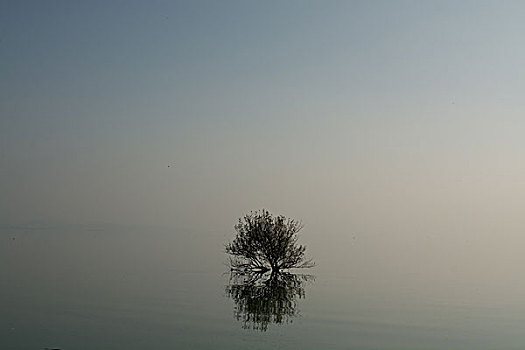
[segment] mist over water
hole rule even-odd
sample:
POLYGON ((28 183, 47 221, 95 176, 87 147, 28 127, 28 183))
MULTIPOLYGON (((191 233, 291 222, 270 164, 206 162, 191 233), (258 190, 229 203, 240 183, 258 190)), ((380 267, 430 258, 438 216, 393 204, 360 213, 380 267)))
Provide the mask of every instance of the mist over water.
POLYGON ((263 349, 278 346, 312 349, 328 345, 333 348, 431 349, 454 348, 491 349, 504 343, 506 349, 518 349, 524 341, 522 330, 525 312, 523 305, 525 289, 517 275, 511 276, 513 257, 489 263, 477 256, 485 251, 471 249, 469 244, 456 241, 435 243, 429 238, 414 238, 409 244, 386 234, 343 236, 317 241, 310 238, 307 228, 300 238, 318 264, 315 268, 292 272, 313 274, 313 280, 296 286, 285 294, 284 284, 266 291, 231 279, 224 248, 225 236, 231 238, 234 233, 189 232, 147 227, 100 226, 93 227, 2 228, 2 265, 0 272, 2 282, 2 339, 7 349, 23 349, 51 347, 87 349, 95 347, 105 349, 117 348, 138 349, 147 346, 187 348, 243 348, 253 346, 263 349), (287 298, 281 317, 274 307, 266 309, 270 295, 287 298), (499 273, 508 268, 507 274, 499 273))
POLYGON ((49 349, 270 349, 523 349, 525 322, 524 235, 525 181, 525 88, 524 3, 520 1, 358 2, 292 2, 130 2, 123 4, 3 1, 0 5, 0 301, 0 348, 12 350, 49 349), (292 277, 287 280, 232 281, 224 246, 233 239, 238 218, 260 208, 304 222, 298 239, 318 266, 305 272, 316 277, 304 285, 292 277))

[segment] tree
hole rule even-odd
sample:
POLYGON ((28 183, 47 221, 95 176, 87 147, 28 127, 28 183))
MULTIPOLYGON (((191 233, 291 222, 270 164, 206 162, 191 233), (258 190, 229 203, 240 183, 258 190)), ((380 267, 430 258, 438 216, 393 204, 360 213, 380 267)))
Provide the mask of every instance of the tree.
POLYGON ((311 260, 305 260, 306 247, 297 243, 298 238, 297 234, 303 227, 302 222, 279 215, 274 217, 269 211, 264 210, 251 212, 240 219, 235 228, 237 234, 233 241, 226 245, 226 252, 232 256, 230 263, 232 270, 245 271, 257 271, 264 272, 271 269, 272 273, 280 270, 294 268, 308 268, 315 265, 311 260))

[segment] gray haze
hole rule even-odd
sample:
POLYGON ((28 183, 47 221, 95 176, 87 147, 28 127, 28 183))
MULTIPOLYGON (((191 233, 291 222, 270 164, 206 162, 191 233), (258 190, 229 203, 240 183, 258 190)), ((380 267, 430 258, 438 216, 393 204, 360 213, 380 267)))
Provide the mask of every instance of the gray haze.
MULTIPOLYGON (((0 224, 11 234, 28 225, 101 225, 156 226, 210 237, 209 251, 220 251, 222 242, 230 238, 237 218, 250 210, 265 208, 304 221, 302 241, 319 263, 319 269, 376 274, 425 274, 513 281, 525 262, 520 248, 525 244, 525 156, 525 65, 525 4, 519 1, 361 2, 127 2, 125 6, 104 3, 36 2, 3 1, 0 8, 0 224)), ((204 243, 187 249, 186 254, 199 253, 204 243)))

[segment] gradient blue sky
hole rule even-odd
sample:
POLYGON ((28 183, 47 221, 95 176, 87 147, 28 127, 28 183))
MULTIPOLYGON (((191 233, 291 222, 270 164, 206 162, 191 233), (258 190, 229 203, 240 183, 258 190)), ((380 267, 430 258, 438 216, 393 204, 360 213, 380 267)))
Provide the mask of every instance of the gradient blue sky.
POLYGON ((525 1, 11 1, 1 1, 0 12, 0 224, 9 225, 39 222, 81 223, 102 222, 230 231, 237 217, 250 210, 262 207, 306 221, 306 233, 373 234, 390 232, 406 235, 449 233, 471 237, 496 230, 512 235, 523 234, 525 197, 525 1))

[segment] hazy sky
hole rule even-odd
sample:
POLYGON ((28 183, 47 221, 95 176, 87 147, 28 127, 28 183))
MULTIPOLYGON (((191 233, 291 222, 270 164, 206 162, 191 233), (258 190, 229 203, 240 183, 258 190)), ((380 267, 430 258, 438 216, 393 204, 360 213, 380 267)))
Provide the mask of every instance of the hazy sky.
POLYGON ((144 224, 227 231, 244 212, 262 207, 303 220, 306 234, 370 235, 389 232, 407 235, 437 235, 447 231, 451 240, 472 238, 479 234, 523 235, 525 225, 525 1, 1 1, 0 6, 0 221, 3 225, 35 222, 144 224))

